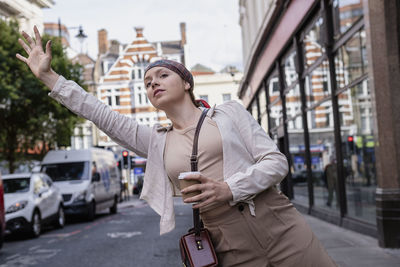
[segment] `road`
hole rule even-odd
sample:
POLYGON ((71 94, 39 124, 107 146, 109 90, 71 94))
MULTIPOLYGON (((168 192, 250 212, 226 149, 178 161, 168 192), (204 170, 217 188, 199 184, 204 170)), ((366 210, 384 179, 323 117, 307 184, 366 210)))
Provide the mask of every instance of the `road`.
POLYGON ((76 218, 70 219, 65 227, 59 230, 47 228, 38 239, 31 239, 20 236, 8 236, 0 253, 0 267, 37 266, 77 267, 82 266, 158 266, 181 266, 178 242, 179 238, 192 224, 192 218, 191 207, 182 203, 180 199, 175 199, 176 225, 175 230, 162 236, 159 235, 159 216, 146 204, 135 197, 130 201, 121 203, 117 214, 111 215, 107 212, 99 214, 93 222, 87 222, 76 218))

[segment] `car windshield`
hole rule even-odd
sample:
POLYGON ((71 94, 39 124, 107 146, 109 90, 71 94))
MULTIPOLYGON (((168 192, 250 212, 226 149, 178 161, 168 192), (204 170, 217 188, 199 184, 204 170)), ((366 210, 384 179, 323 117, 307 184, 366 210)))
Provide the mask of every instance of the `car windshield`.
POLYGON ((30 182, 30 178, 18 178, 14 179, 4 179, 3 182, 4 188, 4 192, 5 194, 16 193, 21 193, 28 192, 29 190, 30 182))
POLYGON ((54 181, 58 181, 81 180, 85 180, 89 179, 89 162, 72 162, 68 163, 64 163, 48 164, 42 165, 41 171, 46 173, 54 181))

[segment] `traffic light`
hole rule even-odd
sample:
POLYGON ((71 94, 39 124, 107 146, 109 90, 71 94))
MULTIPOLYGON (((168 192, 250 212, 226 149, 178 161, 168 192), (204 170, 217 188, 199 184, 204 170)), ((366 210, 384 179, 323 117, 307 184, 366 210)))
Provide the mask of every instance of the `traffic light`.
POLYGON ((128 169, 128 165, 129 153, 127 150, 123 150, 122 155, 123 163, 123 167, 124 169, 128 169))
POLYGON ((353 153, 354 151, 354 137, 352 136, 348 136, 347 139, 347 141, 350 153, 353 153))

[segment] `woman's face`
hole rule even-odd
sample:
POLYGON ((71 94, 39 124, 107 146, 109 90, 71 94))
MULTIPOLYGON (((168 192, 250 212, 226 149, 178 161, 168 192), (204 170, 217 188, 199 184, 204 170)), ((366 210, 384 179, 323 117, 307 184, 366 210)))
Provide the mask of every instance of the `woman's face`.
POLYGON ((144 79, 144 83, 147 91, 147 95, 149 99, 153 106, 159 109, 164 110, 169 106, 178 104, 185 100, 185 96, 187 97, 186 91, 190 89, 190 84, 184 81, 178 74, 171 70, 167 68, 163 67, 154 67, 147 71, 144 79))

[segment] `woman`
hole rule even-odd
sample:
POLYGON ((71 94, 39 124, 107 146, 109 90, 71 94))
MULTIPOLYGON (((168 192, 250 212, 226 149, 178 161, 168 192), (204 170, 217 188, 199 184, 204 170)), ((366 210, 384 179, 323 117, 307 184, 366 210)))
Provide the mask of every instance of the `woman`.
MULTIPOLYGON (((286 158, 279 151, 274 143, 245 109, 238 102, 230 101, 208 111, 199 136, 199 175, 192 175, 189 179, 197 180, 201 183, 182 190, 183 194, 200 190, 201 194, 184 200, 188 203, 198 202, 192 207, 199 208, 204 223, 210 232, 221 266, 335 266, 302 217, 285 196, 278 192, 275 186, 286 176, 288 169, 286 158)), ((133 120, 112 110, 92 95, 88 94, 72 81, 67 81, 51 69, 51 43, 47 42, 45 53, 41 45, 41 38, 35 26, 36 41, 23 32, 27 45, 22 39, 18 40, 29 56, 26 58, 18 54, 17 58, 26 63, 37 78, 44 82, 51 90, 49 95, 77 114, 92 121, 116 142, 140 155, 147 158, 147 165, 141 197, 161 216, 160 225, 160 234, 171 231, 175 226, 175 220, 172 196, 179 195, 178 173, 190 170, 190 158, 194 132, 199 118, 203 110, 193 98, 193 76, 182 64, 167 60, 154 61, 146 68, 144 81, 148 97, 153 106, 164 111, 173 124, 165 128, 159 125, 152 128, 138 124, 133 120)))

